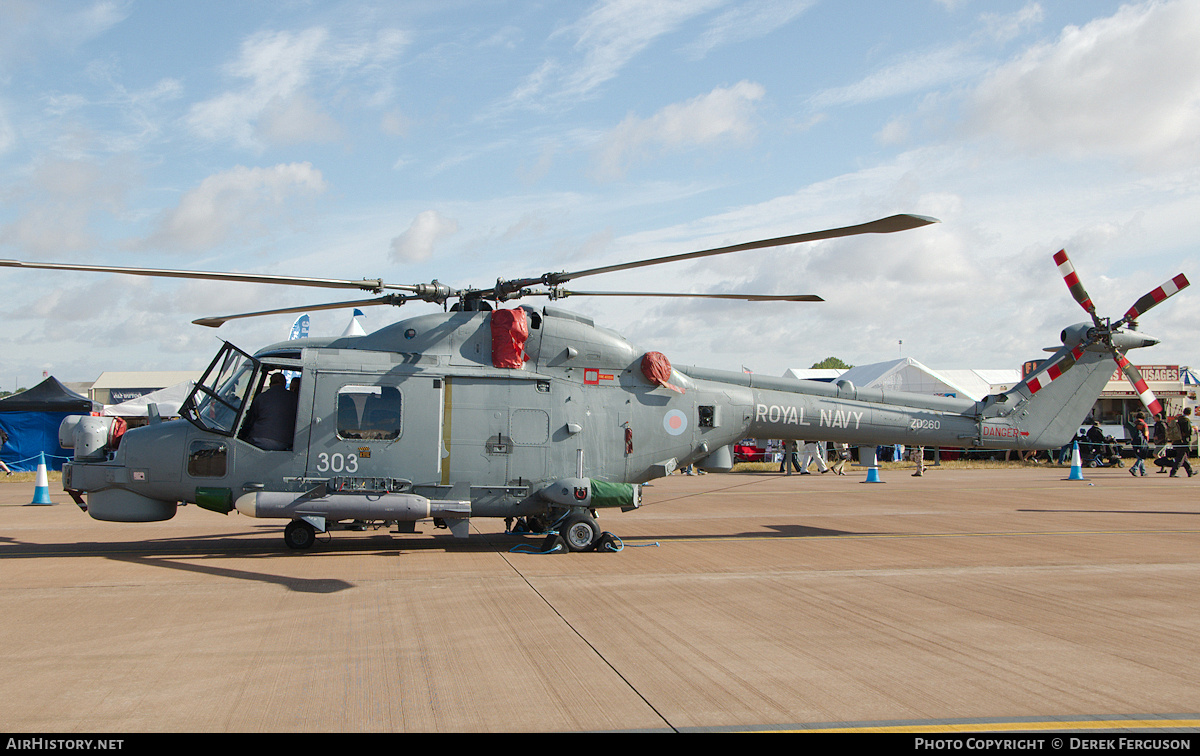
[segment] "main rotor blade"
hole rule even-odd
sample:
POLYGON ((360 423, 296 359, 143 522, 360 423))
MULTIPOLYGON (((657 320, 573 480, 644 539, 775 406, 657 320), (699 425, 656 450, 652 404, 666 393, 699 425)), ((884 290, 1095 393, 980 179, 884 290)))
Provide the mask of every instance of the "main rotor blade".
POLYGON ((1065 251, 1061 250, 1053 256, 1058 269, 1069 289, 1072 296, 1093 319, 1099 325, 1095 306, 1081 283, 1077 274, 1065 251))
POLYGON ((72 264, 40 262, 28 262, 16 260, 0 260, 0 266, 9 267, 110 273, 141 276, 241 282, 351 289, 379 292, 384 290, 417 291, 421 285, 404 285, 386 284, 380 279, 364 279, 359 281, 342 279, 328 279, 264 274, 219 272, 72 264))
MULTIPOLYGON (((630 291, 575 291, 561 290, 555 295, 561 298, 569 296, 647 297, 688 298, 697 298, 720 299, 750 301, 784 301, 807 302, 822 302, 826 300, 816 295, 774 295, 703 293, 634 292, 630 291)), ((530 292, 535 294, 548 292, 530 292)))
POLYGON ((1139 316, 1189 285, 1189 281, 1184 274, 1180 274, 1138 299, 1136 303, 1127 311, 1122 319, 1117 325, 1118 327, 1129 321, 1136 320, 1139 316))
POLYGON ((1114 358, 1124 373, 1127 379, 1133 386, 1144 406, 1155 416, 1162 412, 1162 405, 1156 398, 1137 369, 1120 351, 1114 350, 1114 358))
POLYGON ((538 280, 548 285, 556 285, 575 278, 642 267, 755 249, 774 247, 819 240, 871 233, 892 233, 941 222, 930 217, 907 214, 900 214, 862 224, 851 226, 745 243, 717 248, 589 269, 568 273, 548 273, 538 280))
POLYGON ((229 320, 279 314, 302 313, 313 311, 319 311, 389 304, 399 306, 410 300, 421 298, 415 296, 393 295, 387 295, 379 298, 275 309, 263 311, 222 316, 202 318, 192 321, 193 324, 216 328, 222 325, 229 320))

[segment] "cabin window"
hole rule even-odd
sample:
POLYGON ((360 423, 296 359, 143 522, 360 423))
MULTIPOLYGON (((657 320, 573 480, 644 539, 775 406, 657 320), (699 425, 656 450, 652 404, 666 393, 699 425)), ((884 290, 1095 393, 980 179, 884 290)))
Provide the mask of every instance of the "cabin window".
POLYGON ((402 399, 400 391, 396 387, 348 385, 339 390, 337 397, 337 434, 339 438, 349 440, 391 440, 400 437, 402 426, 402 399))
POLYGON ((187 472, 190 477, 225 477, 226 469, 228 448, 225 442, 205 440, 193 442, 190 447, 187 462, 187 472))

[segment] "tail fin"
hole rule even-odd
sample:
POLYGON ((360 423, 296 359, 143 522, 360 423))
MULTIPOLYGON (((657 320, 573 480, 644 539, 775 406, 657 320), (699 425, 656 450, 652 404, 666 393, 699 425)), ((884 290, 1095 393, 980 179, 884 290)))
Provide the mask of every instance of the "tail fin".
POLYGON ((1111 354, 1106 350, 1065 346, 1044 362, 1044 367, 1004 394, 1003 399, 995 403, 999 415, 1012 419, 1026 438, 1026 448, 1054 448, 1063 446, 1074 436, 1112 375, 1113 365, 1111 354))

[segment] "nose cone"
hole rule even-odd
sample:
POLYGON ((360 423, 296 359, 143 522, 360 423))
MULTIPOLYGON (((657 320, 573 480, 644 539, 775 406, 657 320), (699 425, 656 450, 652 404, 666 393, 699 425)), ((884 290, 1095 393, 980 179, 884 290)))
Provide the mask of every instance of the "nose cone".
POLYGON ((1113 345, 1122 350, 1153 346, 1159 343, 1159 340, 1135 331, 1124 331, 1112 335, 1113 345))
POLYGON ((235 508, 240 514, 251 517, 257 517, 257 504, 258 492, 251 492, 243 495, 238 498, 235 503, 235 508))

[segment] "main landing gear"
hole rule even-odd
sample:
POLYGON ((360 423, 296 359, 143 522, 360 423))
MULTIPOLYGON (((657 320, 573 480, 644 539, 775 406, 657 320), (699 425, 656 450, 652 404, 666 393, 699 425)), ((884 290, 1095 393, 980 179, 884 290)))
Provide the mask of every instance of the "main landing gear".
MULTIPOLYGON (((547 533, 544 551, 580 552, 593 551, 620 551, 622 547, 619 540, 611 533, 603 531, 591 510, 583 508, 572 508, 550 524, 540 516, 527 516, 519 524, 519 528, 510 532, 547 533)), ((284 541, 288 548, 295 550, 307 550, 313 546, 317 538, 317 529, 309 522, 303 519, 293 519, 284 527, 284 541)), ((343 526, 347 529, 363 529, 355 524, 343 526)))
POLYGON ((583 552, 587 551, 616 552, 623 548, 618 538, 609 532, 603 531, 595 518, 593 511, 581 508, 574 508, 558 520, 546 542, 548 548, 554 544, 555 539, 559 539, 567 552, 583 552))
POLYGON ((575 552, 590 551, 601 537, 602 532, 598 523, 587 510, 576 510, 564 517, 558 526, 558 532, 569 551, 575 552))
POLYGON ((310 548, 316 541, 316 530, 308 521, 297 519, 289 522, 284 531, 284 539, 287 546, 295 550, 304 550, 310 548))
POLYGON ((524 553, 573 553, 591 551, 617 552, 623 548, 619 539, 611 533, 602 530, 596 519, 593 511, 586 508, 554 509, 547 518, 540 515, 530 515, 520 518, 516 522, 506 521, 506 531, 515 534, 546 534, 540 551, 530 552, 524 546, 513 548, 524 553))

